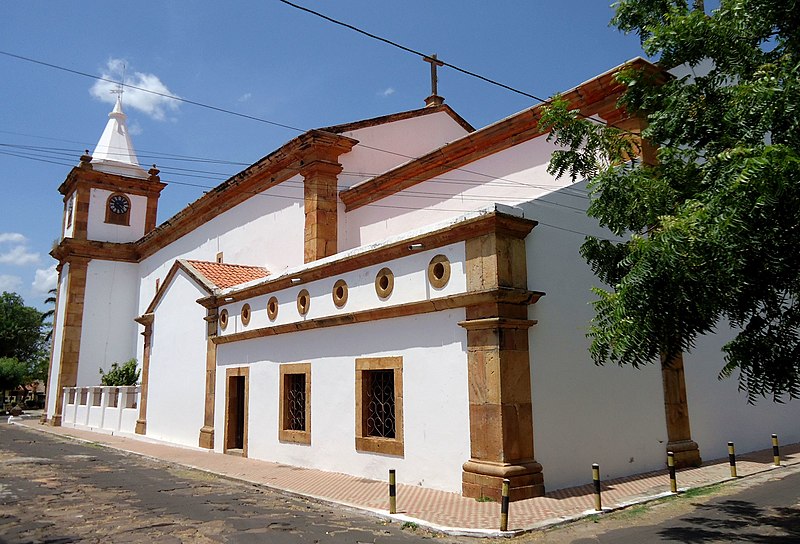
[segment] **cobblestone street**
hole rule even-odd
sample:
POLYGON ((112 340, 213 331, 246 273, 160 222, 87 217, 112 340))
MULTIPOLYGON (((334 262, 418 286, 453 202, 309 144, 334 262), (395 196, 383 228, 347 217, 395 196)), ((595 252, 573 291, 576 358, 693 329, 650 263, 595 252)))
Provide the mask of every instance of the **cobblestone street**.
POLYGON ((458 540, 430 535, 414 528, 338 508, 333 508, 200 472, 114 451, 103 447, 60 439, 3 423, 0 430, 0 543, 135 542, 181 542, 204 543, 216 542, 397 543, 414 543, 434 538, 440 542, 454 542, 458 540))

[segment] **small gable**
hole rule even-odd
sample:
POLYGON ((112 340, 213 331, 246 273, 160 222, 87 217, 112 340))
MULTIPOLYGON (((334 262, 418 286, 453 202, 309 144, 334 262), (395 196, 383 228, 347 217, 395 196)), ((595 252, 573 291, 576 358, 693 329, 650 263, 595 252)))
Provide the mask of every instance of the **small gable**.
POLYGON ((192 260, 185 261, 190 264, 194 269, 218 288, 223 289, 265 277, 269 275, 269 271, 262 267, 192 260))

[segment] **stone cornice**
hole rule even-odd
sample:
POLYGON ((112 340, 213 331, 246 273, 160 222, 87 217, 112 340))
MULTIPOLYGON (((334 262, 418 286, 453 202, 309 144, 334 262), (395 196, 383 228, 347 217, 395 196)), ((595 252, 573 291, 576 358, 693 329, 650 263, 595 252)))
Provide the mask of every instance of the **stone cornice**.
POLYGON ((72 169, 58 189, 61 194, 65 195, 65 199, 79 187, 83 186, 108 190, 112 192, 123 191, 130 194, 144 196, 157 195, 168 185, 162 182, 148 179, 134 178, 77 166, 72 169))
POLYGON ((139 254, 135 243, 119 243, 88 240, 81 240, 73 238, 64 238, 49 254, 61 263, 71 261, 77 258, 90 259, 98 259, 112 261, 135 263, 139 261, 139 254))
POLYGON ((216 337, 212 341, 216 344, 223 344, 250 339, 277 335, 306 330, 369 322, 377 320, 408 316, 466 307, 478 304, 493 303, 534 304, 544 293, 512 288, 499 288, 499 289, 471 292, 415 302, 381 307, 343 314, 339 314, 280 325, 258 328, 216 337))
POLYGON ((203 224, 248 199, 298 174, 305 164, 317 161, 336 161, 340 155, 349 151, 358 141, 341 135, 313 129, 301 135, 242 171, 202 196, 138 241, 140 258, 145 258, 203 224))
MULTIPOLYGON (((267 279, 260 283, 246 286, 225 291, 225 296, 216 296, 216 305, 223 303, 223 299, 233 299, 227 302, 243 300, 270 293, 313 281, 330 277, 409 255, 412 251, 410 245, 421 244, 425 250, 433 249, 480 236, 492 232, 509 232, 519 239, 525 236, 537 225, 535 221, 494 210, 487 213, 416 236, 406 238, 350 255, 316 264, 312 263, 305 269, 289 275, 283 275, 272 280, 267 279), (291 282, 293 278, 301 278, 300 284, 291 282)), ((201 299, 197 301, 208 308, 215 304, 211 300, 201 299)))

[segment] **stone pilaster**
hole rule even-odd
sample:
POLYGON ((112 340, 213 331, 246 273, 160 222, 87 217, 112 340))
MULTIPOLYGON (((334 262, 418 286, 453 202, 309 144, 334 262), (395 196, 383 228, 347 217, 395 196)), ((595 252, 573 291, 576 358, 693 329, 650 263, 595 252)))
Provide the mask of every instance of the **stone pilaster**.
POLYGON ((702 461, 700 455, 698 444, 692 440, 691 435, 689 411, 686 390, 683 360, 682 354, 678 353, 675 357, 668 360, 664 355, 661 361, 665 414, 668 442, 666 450, 674 452, 676 466, 680 468, 700 465, 702 461))
MULTIPOLYGON (((518 500, 544 495, 542 467, 535 459, 534 451, 528 328, 535 323, 527 319, 527 299, 521 303, 492 302, 466 307, 466 320, 459 324, 467 330, 471 458, 463 465, 462 492, 464 496, 478 498, 483 496, 499 499, 503 479, 510 479, 510 500, 518 500)), ((466 241, 467 291, 499 289, 527 292, 525 237, 536 223, 523 219, 498 215, 492 232, 466 241)))
POLYGON ((135 432, 137 434, 146 435, 147 409, 148 392, 149 380, 149 369, 151 350, 151 343, 154 320, 154 313, 149 313, 141 316, 134 321, 144 326, 144 331, 141 333, 144 339, 143 351, 142 372, 141 376, 142 380, 140 393, 139 416, 136 423, 135 432))
POLYGON ((308 263, 337 253, 338 222, 337 215, 338 175, 343 168, 339 163, 321 160, 317 160, 301 168, 301 174, 304 178, 305 243, 304 248, 304 261, 308 263))
POLYGON ((215 432, 214 427, 215 405, 216 375, 216 357, 217 347, 213 340, 217 334, 217 326, 218 316, 216 308, 208 308, 206 317, 207 327, 206 379, 204 411, 204 424, 199 433, 199 447, 209 449, 214 449, 214 444, 215 432))
POLYGON ((73 257, 68 262, 68 276, 66 284, 66 291, 63 295, 64 301, 64 320, 59 351, 59 370, 57 380, 57 387, 54 391, 56 402, 53 417, 48 421, 52 426, 61 426, 63 403, 63 387, 76 387, 80 350, 85 292, 89 259, 73 257))

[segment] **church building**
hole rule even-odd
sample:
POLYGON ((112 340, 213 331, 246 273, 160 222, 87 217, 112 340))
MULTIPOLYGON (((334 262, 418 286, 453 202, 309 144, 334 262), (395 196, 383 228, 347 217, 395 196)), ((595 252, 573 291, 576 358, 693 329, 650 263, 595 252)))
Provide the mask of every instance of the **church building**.
MULTIPOLYGON (((732 336, 726 329, 699 340, 696 349, 662 370, 659 364, 640 369, 593 366, 586 334, 592 315, 590 287, 601 284, 577 252, 586 235, 614 238, 587 215, 587 185, 553 177, 546 172, 553 146, 538 125, 542 106, 535 106, 476 130, 433 91, 423 108, 304 132, 208 192, 159 226, 156 219, 160 193, 170 189, 155 166, 147 170, 138 164, 119 97, 93 154, 85 154, 59 187, 64 203, 63 229, 52 255, 58 260, 59 280, 46 418, 51 425, 66 424, 64 388, 99 384, 99 369, 136 357, 142 372, 134 434, 194 448, 381 480, 394 468, 399 482, 461 493, 469 497, 499 497, 502 479, 510 478, 512 501, 542 495, 545 490, 585 483, 592 462, 600 462, 605 479, 663 468, 666 450, 672 450, 683 467, 725 455, 726 442, 734 439, 740 452, 767 447, 773 431, 785 442, 800 441, 797 403, 748 405, 735 380, 716 379, 723 364, 720 346, 732 336)), ((622 89, 614 74, 630 66, 662 74, 662 69, 638 57, 562 94, 585 115, 637 133, 644 125, 616 105, 622 89)))

